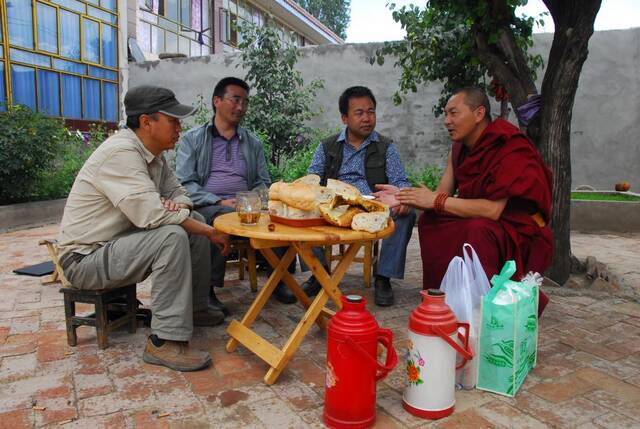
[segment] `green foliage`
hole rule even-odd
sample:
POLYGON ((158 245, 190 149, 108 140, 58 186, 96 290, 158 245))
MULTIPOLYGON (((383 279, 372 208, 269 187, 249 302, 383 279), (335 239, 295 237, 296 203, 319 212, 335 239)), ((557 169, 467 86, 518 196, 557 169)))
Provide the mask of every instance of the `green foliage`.
POLYGON ((70 138, 61 119, 49 118, 31 110, 26 106, 7 106, 7 111, 0 114, 0 204, 4 204, 27 201, 37 189, 38 181, 38 173, 52 166, 59 150, 70 138))
POLYGON ((407 6, 397 9, 394 3, 389 4, 393 19, 400 24, 407 34, 404 41, 396 42, 387 42, 368 60, 372 64, 383 64, 386 56, 392 55, 397 59, 394 65, 402 70, 398 89, 393 98, 395 103, 400 104, 403 96, 410 92, 416 92, 419 84, 440 81, 443 85, 440 99, 433 109, 436 116, 442 114, 447 101, 455 89, 467 86, 475 86, 488 89, 486 78, 489 69, 478 53, 478 34, 488 35, 487 40, 490 50, 499 51, 497 45, 502 34, 500 28, 506 25, 511 31, 515 40, 515 45, 524 53, 529 69, 522 72, 531 74, 534 81, 536 72, 543 64, 542 56, 529 54, 528 49, 533 45, 532 30, 534 25, 543 22, 541 18, 515 16, 515 7, 526 4, 526 0, 504 0, 504 13, 489 13, 489 2, 474 0, 430 0, 424 9, 414 5, 407 6))
POLYGON ((436 166, 428 166, 421 168, 417 168, 411 167, 407 168, 407 173, 408 179, 412 186, 417 187, 421 185, 424 185, 432 191, 436 189, 439 183, 443 173, 443 168, 436 166))
POLYGON ((301 6, 328 27, 336 34, 344 40, 346 37, 346 30, 350 21, 350 0, 294 0, 301 6))
POLYGON ((305 123, 316 114, 310 107, 318 89, 323 88, 323 81, 315 80, 305 87, 300 71, 294 69, 299 53, 295 47, 284 44, 280 39, 277 29, 269 25, 258 27, 250 23, 243 23, 240 27, 242 42, 238 45, 241 50, 242 67, 248 71, 245 79, 252 88, 253 94, 250 98, 250 107, 244 121, 245 126, 266 138, 266 142, 270 145, 269 159, 275 165, 279 165, 280 157, 292 154, 309 131, 305 123))
POLYGON ((69 137, 62 146, 51 168, 40 171, 38 175, 38 187, 33 199, 50 199, 63 198, 67 196, 72 186, 79 171, 89 157, 98 146, 109 136, 106 127, 102 124, 98 123, 90 126, 88 135, 86 136, 78 132, 70 134, 69 137))
POLYGON ((205 99, 202 93, 201 93, 196 96, 196 100, 193 106, 197 108, 192 118, 196 126, 204 125, 209 122, 213 116, 213 112, 208 103, 205 99))
MULTIPOLYGON (((336 130, 322 131, 318 129, 311 129, 307 140, 302 142, 296 147, 295 151, 286 157, 281 158, 279 166, 268 161, 268 169, 272 182, 282 180, 286 182, 290 182, 300 177, 305 176, 314 154, 321 141, 331 135, 336 133, 336 130)), ((268 159, 272 147, 267 143, 264 143, 264 147, 265 155, 268 159)), ((258 134, 258 137, 264 142, 267 136, 258 134)))

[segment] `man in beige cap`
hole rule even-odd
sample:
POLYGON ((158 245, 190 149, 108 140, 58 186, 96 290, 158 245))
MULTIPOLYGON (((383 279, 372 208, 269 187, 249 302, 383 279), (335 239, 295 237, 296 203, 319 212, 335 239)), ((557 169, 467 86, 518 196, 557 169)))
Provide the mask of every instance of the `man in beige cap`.
POLYGON ((105 140, 85 163, 78 174, 67 200, 59 234, 60 260, 65 275, 74 288, 103 289, 141 282, 148 276, 152 277, 151 300, 152 317, 150 334, 143 356, 145 362, 165 366, 180 371, 193 371, 210 366, 211 358, 207 352, 192 350, 187 346, 195 326, 214 326, 225 321, 222 312, 207 305, 210 275, 210 243, 216 244, 225 255, 228 251, 228 236, 216 232, 214 228, 204 223, 201 215, 191 211, 192 203, 162 155, 162 151, 174 148, 181 130, 180 120, 193 114, 195 108, 180 104, 171 90, 152 86, 140 86, 128 90, 124 101, 127 118, 127 127, 105 140))

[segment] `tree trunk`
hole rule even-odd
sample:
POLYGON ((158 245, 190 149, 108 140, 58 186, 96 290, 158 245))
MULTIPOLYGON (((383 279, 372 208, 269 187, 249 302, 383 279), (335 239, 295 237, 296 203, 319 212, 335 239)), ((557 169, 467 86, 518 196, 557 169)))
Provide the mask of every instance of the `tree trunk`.
POLYGON ((570 241, 570 206, 571 172, 570 142, 572 111, 576 92, 581 71, 588 54, 588 42, 593 33, 593 25, 602 0, 569 1, 563 0, 554 2, 547 0, 546 3, 554 20, 555 32, 541 91, 542 103, 540 114, 538 146, 544 160, 554 173, 553 186, 553 207, 551 225, 554 232, 555 253, 552 265, 546 274, 559 284, 563 284, 568 278, 570 274, 571 246, 570 241))

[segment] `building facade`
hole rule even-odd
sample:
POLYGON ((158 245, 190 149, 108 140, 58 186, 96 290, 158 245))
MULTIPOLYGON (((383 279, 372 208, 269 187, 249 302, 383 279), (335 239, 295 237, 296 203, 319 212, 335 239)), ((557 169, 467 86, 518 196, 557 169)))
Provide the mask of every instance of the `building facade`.
POLYGON ((61 117, 84 130, 89 123, 100 121, 115 124, 120 120, 120 95, 127 87, 127 63, 129 59, 142 60, 157 59, 160 54, 183 54, 189 56, 199 56, 234 51, 241 40, 235 24, 247 21, 263 26, 270 19, 280 30, 283 40, 298 46, 344 42, 292 0, 15 0, 0 0, 0 109, 4 111, 6 104, 22 104, 50 116, 61 117))

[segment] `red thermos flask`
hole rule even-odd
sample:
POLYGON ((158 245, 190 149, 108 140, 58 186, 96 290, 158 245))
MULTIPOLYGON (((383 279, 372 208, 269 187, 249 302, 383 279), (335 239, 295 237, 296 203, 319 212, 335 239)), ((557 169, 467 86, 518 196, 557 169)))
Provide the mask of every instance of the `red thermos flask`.
POLYGON ((358 295, 341 296, 343 306, 330 321, 328 328, 326 381, 325 394, 324 421, 330 428, 345 429, 367 428, 373 426, 376 416, 376 382, 384 378, 397 364, 397 356, 392 343, 392 330, 380 328, 375 319, 365 308, 366 300, 358 295), (377 361, 378 342, 386 348, 386 361, 383 365, 377 361))

